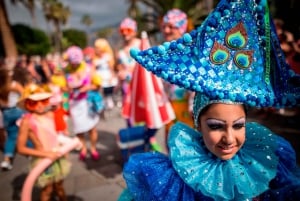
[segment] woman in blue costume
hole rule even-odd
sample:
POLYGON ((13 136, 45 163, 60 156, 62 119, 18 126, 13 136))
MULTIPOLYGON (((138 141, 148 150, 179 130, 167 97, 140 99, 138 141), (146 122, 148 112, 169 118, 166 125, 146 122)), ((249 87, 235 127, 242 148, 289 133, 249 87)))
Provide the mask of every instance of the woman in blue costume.
POLYGON ((167 201, 182 200, 186 201, 199 200, 300 200, 300 179, 299 168, 296 163, 296 154, 289 142, 258 123, 246 121, 247 107, 272 107, 281 108, 289 106, 299 106, 300 98, 300 86, 296 84, 300 79, 289 67, 285 62, 269 12, 266 0, 222 0, 201 26, 176 41, 168 42, 144 51, 132 50, 131 54, 136 61, 150 71, 169 82, 196 92, 193 109, 194 121, 194 129, 178 121, 171 129, 168 141, 170 149, 169 156, 158 153, 145 153, 133 155, 125 165, 123 173, 128 188, 121 195, 119 200, 159 200, 167 201))

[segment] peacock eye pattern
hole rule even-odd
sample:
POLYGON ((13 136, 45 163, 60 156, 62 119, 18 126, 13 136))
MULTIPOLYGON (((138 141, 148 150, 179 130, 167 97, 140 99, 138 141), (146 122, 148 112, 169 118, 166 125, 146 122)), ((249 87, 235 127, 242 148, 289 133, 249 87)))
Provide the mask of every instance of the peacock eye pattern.
POLYGON ((236 66, 242 69, 246 69, 251 65, 253 58, 253 50, 244 50, 247 44, 248 40, 248 36, 245 28, 243 23, 241 22, 234 27, 227 31, 225 38, 225 45, 223 45, 216 41, 214 41, 214 43, 210 53, 210 58, 211 62, 217 65, 220 65, 225 63, 229 60, 231 55, 230 52, 233 52, 233 60, 236 66))

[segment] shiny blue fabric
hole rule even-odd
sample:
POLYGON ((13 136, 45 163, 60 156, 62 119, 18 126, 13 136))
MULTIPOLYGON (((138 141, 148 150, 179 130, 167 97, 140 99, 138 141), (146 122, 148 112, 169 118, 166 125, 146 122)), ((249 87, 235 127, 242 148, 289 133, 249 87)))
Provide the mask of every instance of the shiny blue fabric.
POLYGON ((141 154, 136 154, 131 156, 128 163, 124 166, 123 174, 127 184, 128 189, 132 196, 134 200, 139 201, 157 200, 168 201, 193 201, 195 200, 212 201, 212 199, 204 196, 199 192, 199 193, 194 192, 188 185, 184 183, 173 168, 171 162, 168 157, 158 152, 148 152, 141 154))
POLYGON ((247 133, 245 144, 235 157, 227 161, 222 161, 211 154, 204 146, 200 133, 181 123, 177 123, 172 127, 169 140, 170 150, 170 158, 160 153, 145 153, 132 155, 128 162, 124 166, 123 174, 128 188, 133 200, 139 201, 154 200, 174 201, 179 200, 187 201, 202 200, 242 200, 251 199, 258 196, 262 200, 285 200, 286 197, 274 196, 278 192, 283 195, 298 196, 299 186, 299 177, 296 176, 299 169, 296 165, 295 154, 290 144, 285 140, 275 135, 268 129, 256 123, 249 123, 246 125, 247 133))
POLYGON ((270 183, 270 187, 271 189, 264 193, 261 197, 262 200, 270 201, 277 200, 286 200, 284 201, 292 200, 296 201, 300 200, 300 170, 296 163, 296 156, 295 152, 287 141, 280 137, 279 136, 278 143, 278 147, 276 152, 279 157, 279 163, 277 168, 278 170, 276 177, 270 183))

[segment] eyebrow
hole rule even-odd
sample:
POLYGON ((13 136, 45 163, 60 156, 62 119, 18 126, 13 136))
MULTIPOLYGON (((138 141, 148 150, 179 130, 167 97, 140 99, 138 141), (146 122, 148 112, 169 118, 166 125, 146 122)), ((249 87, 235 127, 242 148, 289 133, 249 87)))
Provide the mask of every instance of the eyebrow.
MULTIPOLYGON (((206 118, 206 122, 208 120, 216 120, 224 123, 228 123, 225 121, 220 119, 214 118, 208 118, 207 120, 206 118)), ((241 117, 236 120, 232 122, 235 123, 243 119, 247 119, 245 117, 241 117)))

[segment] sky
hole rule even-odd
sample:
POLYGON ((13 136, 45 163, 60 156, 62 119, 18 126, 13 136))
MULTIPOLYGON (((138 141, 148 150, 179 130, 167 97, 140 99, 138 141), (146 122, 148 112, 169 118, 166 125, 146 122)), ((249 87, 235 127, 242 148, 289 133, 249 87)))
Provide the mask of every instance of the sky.
MULTIPOLYGON (((63 4, 70 7, 72 14, 69 19, 67 25, 63 28, 74 28, 83 30, 86 29, 86 25, 81 24, 81 19, 83 15, 88 14, 94 22, 89 29, 94 30, 101 28, 113 25, 118 25, 121 21, 127 14, 128 4, 126 0, 60 0, 63 4)), ((11 24, 22 23, 31 26, 32 22, 29 12, 22 4, 17 4, 14 6, 10 4, 10 0, 5 0, 10 22, 11 24)), ((49 29, 48 28, 43 15, 40 5, 36 5, 36 10, 37 22, 38 28, 45 30, 49 29)))

